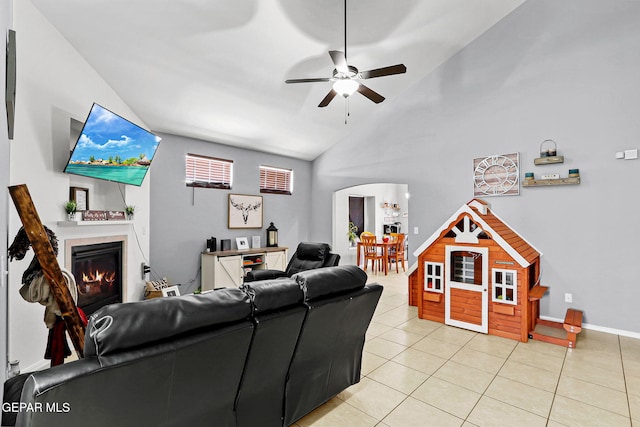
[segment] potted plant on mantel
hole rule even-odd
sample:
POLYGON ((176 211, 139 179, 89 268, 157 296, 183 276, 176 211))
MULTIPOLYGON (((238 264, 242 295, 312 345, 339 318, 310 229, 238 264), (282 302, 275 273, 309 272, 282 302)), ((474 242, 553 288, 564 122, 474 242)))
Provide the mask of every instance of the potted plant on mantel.
POLYGON ((66 202, 65 201, 64 208, 67 214, 67 220, 70 221, 76 220, 75 219, 77 209, 77 205, 76 201, 72 200, 70 200, 66 202))
POLYGON ((135 207, 134 205, 129 205, 125 206, 125 213, 128 220, 132 220, 134 215, 135 207))

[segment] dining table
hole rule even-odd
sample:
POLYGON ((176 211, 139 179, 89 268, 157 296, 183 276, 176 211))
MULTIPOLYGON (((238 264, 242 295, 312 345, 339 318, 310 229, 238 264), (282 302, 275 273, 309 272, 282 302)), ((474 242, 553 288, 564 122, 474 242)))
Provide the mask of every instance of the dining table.
MULTIPOLYGON (((384 274, 388 275, 389 257, 390 248, 395 247, 396 241, 392 239, 387 239, 386 241, 383 239, 376 239, 375 246, 382 248, 383 261, 384 267, 384 274)), ((357 253, 356 260, 358 266, 361 266, 361 259, 362 249, 364 245, 362 241, 357 241, 357 253)))

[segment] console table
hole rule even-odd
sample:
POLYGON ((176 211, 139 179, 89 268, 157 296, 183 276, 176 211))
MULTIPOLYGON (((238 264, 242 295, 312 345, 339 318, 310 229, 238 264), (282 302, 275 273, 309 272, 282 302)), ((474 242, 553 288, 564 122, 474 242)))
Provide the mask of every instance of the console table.
POLYGON ((266 247, 241 250, 233 250, 209 252, 203 252, 201 255, 201 291, 211 290, 224 287, 238 287, 242 285, 244 277, 248 271, 255 269, 272 269, 285 271, 288 259, 288 247, 266 247))

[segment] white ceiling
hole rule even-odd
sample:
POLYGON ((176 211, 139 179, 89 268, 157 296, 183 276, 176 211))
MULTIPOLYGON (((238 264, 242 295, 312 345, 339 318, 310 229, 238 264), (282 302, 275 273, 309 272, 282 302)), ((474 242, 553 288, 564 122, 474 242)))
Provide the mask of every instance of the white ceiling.
MULTIPOLYGON (((363 126, 375 119, 377 105, 357 93, 349 98, 350 119, 345 126, 345 101, 337 96, 327 108, 317 108, 318 104, 331 88, 329 82, 285 85, 286 78, 331 77, 334 66, 327 52, 331 50, 344 50, 344 0, 33 0, 31 1, 153 131, 180 135, 309 160, 313 159, 349 134, 354 127, 363 126)), ((347 61, 361 71, 404 63, 408 73, 366 80, 367 86, 386 97, 385 103, 397 102, 410 87, 526 0, 350 0, 347 9, 347 61)))

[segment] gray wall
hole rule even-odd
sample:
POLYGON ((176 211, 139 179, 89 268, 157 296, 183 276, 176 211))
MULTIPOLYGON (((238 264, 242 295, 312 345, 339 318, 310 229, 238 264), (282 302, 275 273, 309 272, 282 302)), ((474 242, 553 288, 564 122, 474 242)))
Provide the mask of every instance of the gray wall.
POLYGON ((234 249, 236 237, 250 237, 258 234, 264 247, 266 240, 266 229, 272 221, 279 230, 279 245, 290 247, 290 256, 299 242, 307 240, 311 228, 310 211, 311 162, 248 150, 161 133, 162 140, 150 171, 151 183, 150 259, 153 272, 160 277, 167 277, 171 283, 182 283, 181 293, 191 292, 200 286, 199 268, 200 254, 205 248, 206 238, 213 236, 219 239, 232 239, 234 249), (237 230, 228 228, 228 194, 244 194, 259 195, 259 168, 261 164, 294 169, 294 191, 292 196, 263 194, 264 210, 264 229, 237 230), (187 153, 197 154, 234 160, 233 190, 206 189, 187 187, 185 183, 185 157, 187 153))
POLYGON ((406 93, 389 96, 366 128, 356 129, 348 140, 342 141, 314 162, 313 199, 313 240, 331 235, 331 194, 338 189, 353 185, 380 181, 381 176, 390 181, 410 184, 409 228, 419 227, 419 235, 410 237, 410 253, 423 243, 455 210, 472 198, 472 159, 485 155, 520 152, 521 172, 556 173, 566 176, 569 168, 580 168, 581 185, 543 188, 521 188, 519 196, 486 198, 497 214, 543 253, 542 284, 550 286, 549 294, 542 299, 542 315, 561 318, 569 305, 585 311, 585 322, 596 326, 640 333, 640 315, 636 305, 640 297, 637 272, 639 228, 635 226, 639 203, 640 160, 614 160, 615 151, 640 147, 640 30, 640 2, 621 0, 529 0, 406 93), (558 165, 533 166, 533 159, 538 156, 541 141, 554 138, 566 163, 558 165), (573 304, 564 303, 564 293, 573 293, 573 304))

